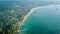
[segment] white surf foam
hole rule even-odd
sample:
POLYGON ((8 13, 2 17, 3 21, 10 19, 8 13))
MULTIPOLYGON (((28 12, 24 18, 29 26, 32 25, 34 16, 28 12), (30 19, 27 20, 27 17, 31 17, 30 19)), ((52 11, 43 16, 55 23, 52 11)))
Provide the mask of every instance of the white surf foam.
POLYGON ((23 23, 32 12, 34 12, 34 10, 42 8, 46 8, 56 6, 60 6, 60 5, 48 5, 50 6, 46 6, 38 7, 32 8, 30 12, 25 16, 23 21, 22 21, 21 25, 23 25, 23 23))

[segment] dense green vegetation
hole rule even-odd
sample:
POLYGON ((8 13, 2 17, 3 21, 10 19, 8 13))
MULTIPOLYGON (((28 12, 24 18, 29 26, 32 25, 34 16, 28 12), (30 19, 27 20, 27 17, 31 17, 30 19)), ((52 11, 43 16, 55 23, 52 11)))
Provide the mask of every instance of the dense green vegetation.
MULTIPOLYGON (((21 22, 23 19, 23 18, 30 10, 31 9, 38 6, 43 6, 48 5, 56 3, 54 2, 51 3, 49 0, 48 2, 44 1, 37 1, 33 0, 35 1, 30 0, 32 1, 25 0, 27 1, 22 0, 18 1, 3 1, 1 0, 0 3, 0 34, 17 34, 17 30, 19 29, 19 26, 21 22)), ((56 4, 58 4, 57 2, 56 4)))
POLYGON ((18 22, 19 24, 22 19, 22 15, 21 15, 23 11, 21 11, 19 4, 15 2, 2 1, 0 1, 0 34, 14 34, 15 33, 16 34, 16 30, 18 29, 18 24, 19 26, 18 22))

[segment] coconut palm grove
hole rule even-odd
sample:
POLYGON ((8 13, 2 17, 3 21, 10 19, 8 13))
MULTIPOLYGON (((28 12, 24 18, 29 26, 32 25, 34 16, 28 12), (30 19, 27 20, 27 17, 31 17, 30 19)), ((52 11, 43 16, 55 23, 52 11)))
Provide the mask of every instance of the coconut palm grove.
POLYGON ((60 0, 0 0, 0 34, 60 34, 60 0))

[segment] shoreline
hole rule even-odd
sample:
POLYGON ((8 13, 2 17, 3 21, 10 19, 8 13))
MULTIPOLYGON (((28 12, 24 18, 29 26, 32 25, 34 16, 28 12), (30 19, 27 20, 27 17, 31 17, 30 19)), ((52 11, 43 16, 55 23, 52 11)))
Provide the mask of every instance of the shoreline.
POLYGON ((41 8, 46 8, 54 6, 60 6, 60 5, 49 5, 47 6, 43 6, 32 8, 28 14, 27 12, 27 14, 22 21, 23 22, 19 25, 23 25, 23 23, 32 12, 34 12, 34 10, 41 8))

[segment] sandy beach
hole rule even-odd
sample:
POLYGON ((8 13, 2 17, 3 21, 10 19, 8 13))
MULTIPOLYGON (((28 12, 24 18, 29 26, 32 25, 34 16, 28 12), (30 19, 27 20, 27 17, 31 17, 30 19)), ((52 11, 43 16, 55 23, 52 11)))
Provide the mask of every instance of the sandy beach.
POLYGON ((24 24, 23 23, 32 12, 34 12, 34 10, 42 8, 46 8, 54 6, 60 6, 60 5, 48 5, 48 6, 36 7, 31 9, 31 10, 24 18, 21 24, 20 25, 20 26, 24 24))

